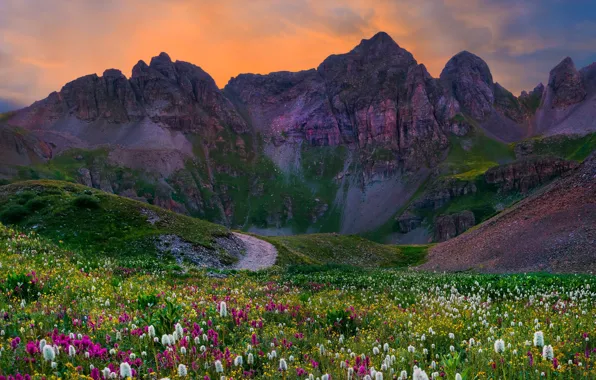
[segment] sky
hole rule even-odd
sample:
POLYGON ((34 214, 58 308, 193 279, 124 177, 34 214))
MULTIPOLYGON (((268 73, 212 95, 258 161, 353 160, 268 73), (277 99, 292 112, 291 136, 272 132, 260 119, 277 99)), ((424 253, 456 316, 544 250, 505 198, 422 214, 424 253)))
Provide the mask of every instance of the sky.
POLYGON ((106 68, 119 68, 127 77, 138 60, 147 61, 164 50, 175 60, 183 60, 196 64, 213 76, 219 86, 223 87, 230 78, 241 73, 266 73, 283 70, 296 71, 317 67, 328 55, 348 52, 362 40, 384 30, 402 47, 411 52, 419 63, 424 63, 432 75, 437 77, 450 57, 463 50, 473 52, 488 62, 495 80, 517 95, 522 89, 530 90, 540 82, 547 83, 549 71, 566 56, 572 57, 578 68, 596 61, 596 1, 590 0, 219 0, 0 0, 0 112, 29 104, 59 90, 64 84, 81 76, 93 73, 101 74, 106 68))

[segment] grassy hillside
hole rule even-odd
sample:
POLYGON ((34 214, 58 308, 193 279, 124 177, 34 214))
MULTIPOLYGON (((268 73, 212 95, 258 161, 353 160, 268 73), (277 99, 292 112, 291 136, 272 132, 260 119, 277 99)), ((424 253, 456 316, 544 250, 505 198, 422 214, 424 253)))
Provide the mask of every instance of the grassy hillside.
POLYGON ((568 136, 562 135, 543 138, 539 137, 518 144, 524 146, 531 146, 531 152, 535 155, 546 155, 553 156, 569 160, 582 161, 590 155, 596 148, 596 133, 592 133, 584 136, 568 136))
MULTIPOLYGON (((117 258, 123 263, 138 265, 139 261, 150 264, 159 252, 155 245, 154 238, 161 235, 177 235, 182 239, 195 245, 217 250, 222 259, 226 259, 226 252, 214 243, 217 238, 229 236, 229 230, 222 226, 172 212, 144 203, 68 182, 47 180, 18 182, 0 187, 0 222, 13 225, 25 230, 32 229, 40 235, 67 249, 91 256, 117 258)), ((371 267, 401 267, 420 263, 428 247, 401 247, 381 245, 356 236, 344 236, 333 234, 314 234, 285 237, 260 237, 277 247, 279 254, 277 264, 281 266, 312 264, 342 264, 371 267)))
POLYGON ((175 213, 143 203, 79 185, 59 181, 41 180, 20 182, 0 187, 0 222, 34 230, 39 234, 69 249, 91 254, 98 254, 123 258, 151 257, 158 253, 151 238, 160 235, 175 234, 187 241, 208 248, 214 248, 213 242, 216 237, 226 236, 230 233, 225 227, 175 213), (148 221, 148 214, 158 220, 153 224, 148 221))
POLYGON ((400 246, 379 244, 359 236, 353 235, 323 234, 301 235, 263 238, 275 245, 282 256, 281 260, 286 264, 296 264, 302 262, 309 264, 344 264, 362 267, 403 267, 420 264, 424 259, 429 246, 425 245, 417 246, 400 246))

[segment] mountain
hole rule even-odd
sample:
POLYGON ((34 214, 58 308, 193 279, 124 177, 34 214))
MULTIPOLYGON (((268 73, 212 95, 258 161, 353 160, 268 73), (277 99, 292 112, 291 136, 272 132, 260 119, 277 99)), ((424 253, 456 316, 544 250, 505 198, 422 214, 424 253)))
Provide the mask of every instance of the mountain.
MULTIPOLYGON (((567 159, 569 147, 590 146, 595 125, 596 70, 593 65, 578 71, 568 58, 551 71, 549 83, 516 97, 493 80, 489 67, 480 57, 464 51, 451 58, 438 78, 433 78, 422 64, 383 31, 357 45, 348 53, 330 56, 314 69, 298 72, 278 72, 265 75, 242 74, 232 79, 220 90, 210 76, 196 65, 171 59, 163 52, 148 63, 139 60, 128 79, 119 70, 107 69, 102 76, 90 75, 74 80, 44 99, 1 118, 0 178, 10 181, 44 178, 72 181, 239 229, 268 234, 288 234, 310 232, 372 233, 382 241, 388 237, 418 243, 442 239, 453 234, 435 232, 451 219, 437 218, 470 210, 474 216, 461 225, 477 224, 493 213, 528 194, 509 196, 496 185, 485 186, 484 174, 489 168, 515 162, 517 146, 527 146, 525 139, 537 135, 569 135, 572 142, 554 152, 567 159), (484 199, 484 204, 464 205, 470 194, 484 199), (427 210, 428 199, 441 199, 440 206, 427 210)), ((532 181, 532 188, 542 186, 544 181, 532 181)))
POLYGON ((510 209, 485 222, 471 231, 434 247, 430 251, 427 262, 421 267, 428 270, 457 271, 472 269, 485 272, 528 272, 538 271, 561 272, 593 272, 596 268, 596 178, 596 154, 592 154, 583 164, 568 175, 557 180, 539 192, 520 202, 510 209))

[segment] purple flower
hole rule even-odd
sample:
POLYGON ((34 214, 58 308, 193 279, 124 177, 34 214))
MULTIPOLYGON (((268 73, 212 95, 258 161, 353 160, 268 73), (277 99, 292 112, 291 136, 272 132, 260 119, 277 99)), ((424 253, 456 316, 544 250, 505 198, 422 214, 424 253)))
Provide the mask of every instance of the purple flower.
POLYGON ((21 341, 22 340, 18 337, 15 337, 11 342, 11 346, 13 350, 17 350, 16 349, 19 345, 21 341))

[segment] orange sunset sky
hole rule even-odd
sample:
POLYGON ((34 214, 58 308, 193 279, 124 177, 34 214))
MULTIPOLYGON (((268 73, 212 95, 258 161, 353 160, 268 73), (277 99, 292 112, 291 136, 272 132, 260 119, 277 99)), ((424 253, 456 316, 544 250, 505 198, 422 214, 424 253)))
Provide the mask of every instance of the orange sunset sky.
POLYGON ((128 76, 133 66, 140 59, 147 60, 165 50, 173 59, 189 61, 200 66, 214 77, 221 88, 233 76, 244 72, 265 73, 273 71, 314 68, 330 54, 347 52, 361 41, 380 31, 388 32, 398 44, 411 52, 418 61, 425 64, 433 76, 437 76, 449 58, 461 50, 469 50, 487 61, 495 79, 516 94, 548 80, 548 71, 567 55, 572 56, 579 68, 596 60, 596 27, 593 2, 581 0, 530 0, 526 1, 500 0, 426 0, 410 1, 388 0, 299 0, 291 1, 269 0, 104 0, 53 1, 47 0, 1 0, 0 5, 0 101, 14 105, 25 105, 61 88, 66 82, 90 73, 101 73, 107 68, 119 68, 128 76), (570 4, 579 5, 576 10, 570 4))

